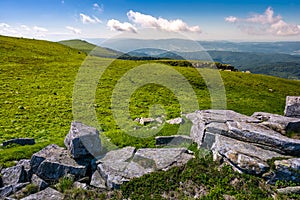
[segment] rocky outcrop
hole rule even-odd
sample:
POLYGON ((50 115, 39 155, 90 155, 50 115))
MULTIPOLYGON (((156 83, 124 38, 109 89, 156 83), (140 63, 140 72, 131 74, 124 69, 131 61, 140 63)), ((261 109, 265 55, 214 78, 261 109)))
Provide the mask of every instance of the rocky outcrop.
MULTIPOLYGON (((300 140, 297 140, 286 137, 279 132, 294 130, 298 130, 299 120, 295 118, 290 118, 267 113, 255 113, 250 117, 228 110, 200 110, 186 115, 186 117, 194 123, 191 129, 191 135, 193 141, 197 143, 199 148, 203 148, 211 150, 213 153, 215 160, 224 160, 239 172, 257 175, 263 175, 269 171, 270 167, 267 162, 268 160, 280 157, 300 156, 300 140)), ((280 170, 277 166, 276 170, 278 175, 280 170)), ((286 174, 282 177, 291 176, 291 174, 286 174)), ((286 168, 293 170, 291 166, 286 168)), ((269 180, 275 178, 269 177, 269 180)))
POLYGON ((277 192, 281 194, 300 194, 300 186, 296 186, 294 187, 289 187, 277 189, 277 192))
POLYGON ((15 138, 17 139, 13 139, 3 142, 3 144, 1 145, 6 146, 11 145, 11 144, 26 145, 33 145, 35 144, 35 140, 32 138, 15 138))
POLYGON ((193 156, 187 149, 183 148, 169 148, 141 149, 137 150, 133 147, 125 147, 125 148, 109 152, 104 158, 98 161, 98 166, 97 168, 101 176, 106 182, 107 187, 112 188, 119 188, 121 184, 128 181, 133 178, 142 176, 149 173, 159 170, 167 170, 172 167, 182 165, 186 163, 189 160, 193 158, 193 156))
POLYGON ((71 122, 71 127, 69 132, 65 138, 64 143, 68 150, 71 156, 75 159, 85 158, 89 156, 93 156, 96 157, 100 156, 101 148, 101 141, 100 139, 98 130, 96 128, 88 126, 79 122, 71 122))
POLYGON ((43 199, 48 200, 53 199, 58 200, 62 200, 63 198, 63 194, 49 187, 47 188, 46 189, 34 194, 32 194, 26 197, 21 199, 22 200, 36 200, 43 199))
POLYGON ((36 174, 41 178, 49 181, 53 180, 57 180, 62 177, 68 174, 74 175, 76 178, 80 178, 86 176, 87 166, 81 165, 77 163, 74 159, 72 159, 68 153, 68 151, 63 148, 53 144, 46 147, 40 151, 34 154, 31 159, 31 166, 32 172, 36 174))
POLYGON ((286 99, 286 104, 284 112, 284 115, 288 117, 300 118, 300 97, 298 96, 287 96, 286 99))
POLYGON ((17 192, 28 185, 30 183, 28 182, 24 183, 20 183, 11 185, 8 185, 4 187, 0 188, 0 199, 4 199, 2 198, 7 197, 17 192))

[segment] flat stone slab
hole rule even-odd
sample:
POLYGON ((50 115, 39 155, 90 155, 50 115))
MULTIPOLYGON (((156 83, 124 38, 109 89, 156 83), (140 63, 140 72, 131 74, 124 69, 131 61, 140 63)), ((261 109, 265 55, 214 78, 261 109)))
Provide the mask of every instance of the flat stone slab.
POLYGON ((300 118, 297 118, 287 117, 275 114, 272 114, 264 112, 255 112, 252 116, 262 121, 262 124, 274 130, 283 134, 285 134, 290 131, 299 132, 300 134, 300 118))
POLYGON ((87 167, 79 164, 73 159, 69 155, 67 150, 54 144, 53 144, 46 147, 40 151, 32 155, 31 162, 30 162, 33 173, 35 173, 41 178, 46 181, 51 180, 57 180, 67 174, 71 174, 75 176, 75 178, 80 178, 86 176, 87 167))
POLYGON ((64 198, 63 194, 49 187, 47 188, 46 189, 34 194, 32 194, 26 197, 21 199, 22 200, 41 200, 39 199, 48 200, 62 200, 64 198))
POLYGON ((97 168, 101 176, 106 182, 106 186, 109 188, 119 188, 121 184, 128 181, 133 178, 142 176, 149 173, 159 170, 167 170, 172 167, 182 165, 186 163, 194 157, 186 148, 157 148, 141 149, 137 150, 133 147, 124 147, 126 148, 115 150, 110 152, 103 158, 96 162, 98 163, 97 168))

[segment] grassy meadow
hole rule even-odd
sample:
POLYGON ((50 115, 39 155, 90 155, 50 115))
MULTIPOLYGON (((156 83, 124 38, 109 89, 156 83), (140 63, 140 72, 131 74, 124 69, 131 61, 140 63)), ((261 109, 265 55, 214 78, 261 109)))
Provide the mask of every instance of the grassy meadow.
MULTIPOLYGON (((95 99, 89 106, 82 106, 96 112, 97 122, 104 135, 108 137, 112 143, 119 147, 129 146, 142 147, 154 147, 154 136, 159 135, 171 135, 178 132, 179 125, 165 125, 154 135, 144 138, 134 136, 134 131, 131 135, 125 133, 114 119, 112 109, 112 96, 116 87, 127 73, 139 66, 156 66, 158 61, 141 61, 117 60, 92 56, 88 56, 85 52, 56 43, 52 42, 0 36, 0 143, 10 139, 22 137, 30 137, 35 138, 36 144, 32 146, 16 146, 0 147, 0 168, 13 165, 15 160, 30 158, 32 154, 49 144, 54 143, 63 146, 64 137, 68 133, 70 124, 73 119, 72 109, 74 85, 78 77, 78 71, 84 68, 89 69, 95 66, 94 70, 102 76, 98 77, 94 74, 86 74, 86 79, 96 81, 95 99)), ((226 93, 226 100, 227 108, 248 115, 257 111, 261 111, 279 114, 283 114, 286 95, 300 95, 300 81, 289 80, 268 76, 234 72, 220 71, 226 93)), ((138 117, 148 117, 153 105, 161 104, 165 113, 165 118, 169 119, 180 116, 181 109, 178 97, 169 88, 153 83, 147 83, 130 94, 129 104, 130 116, 127 122, 131 122, 138 117)), ((156 74, 161 78, 167 76, 170 67, 180 75, 167 80, 176 84, 180 78, 186 80, 196 94, 199 109, 211 109, 210 94, 205 82, 197 70, 191 67, 173 67, 160 64, 161 70, 156 74)), ((226 176, 232 172, 225 168, 224 174, 214 178, 208 178, 210 171, 206 177, 198 176, 203 181, 197 182, 197 177, 193 177, 194 183, 201 184, 211 184, 211 200, 226 192, 220 188, 227 181, 226 176), (212 184, 215 180, 220 182, 212 184)), ((123 187, 125 196, 131 196, 125 191, 133 191, 137 184, 140 188, 141 181, 153 181, 150 175, 143 179, 139 179, 123 187)), ((187 179, 194 173, 193 169, 195 164, 204 160, 190 162, 191 167, 177 168, 172 171, 179 170, 187 179)), ((246 195, 248 188, 246 183, 249 177, 245 176, 241 185, 241 193, 235 192, 233 186, 228 189, 234 195, 246 195)), ((261 190, 256 195, 255 191, 251 191, 251 197, 269 197, 261 190)), ((208 163, 206 167, 194 168, 201 171, 208 167, 217 171, 217 166, 208 163)), ((171 185, 173 176, 167 174, 163 175, 159 173, 153 177, 168 177, 171 185)), ((188 101, 189 97, 183 88, 182 98, 188 101)), ((262 182, 256 179, 249 183, 258 186, 262 182)), ((123 93, 127 95, 131 88, 125 87, 123 93)), ((174 185, 167 191, 172 191, 180 186, 174 185)), ((137 195, 146 190, 141 189, 132 194, 137 195)), ((116 112, 121 112, 123 108, 118 107, 116 112)), ((86 116, 76 116, 77 120, 86 116)), ((162 185, 162 179, 156 183, 162 185)), ((234 177, 241 176, 234 173, 234 177)), ((146 71, 144 76, 148 76, 146 71)), ((208 162, 212 162, 209 157, 208 162)), ((78 195, 82 195, 79 190, 78 195)), ((159 190, 157 194, 163 191, 159 190)))

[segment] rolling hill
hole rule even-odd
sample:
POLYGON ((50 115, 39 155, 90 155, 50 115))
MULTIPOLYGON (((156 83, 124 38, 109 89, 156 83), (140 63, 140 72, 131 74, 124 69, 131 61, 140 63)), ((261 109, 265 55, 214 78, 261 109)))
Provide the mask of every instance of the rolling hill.
POLYGON ((59 43, 63 44, 70 47, 77 49, 91 55, 101 57, 114 58, 118 57, 123 54, 122 53, 108 48, 100 47, 83 40, 79 40, 75 39, 76 40, 70 40, 60 41, 59 43))
MULTIPOLYGON (((136 61, 102 58, 98 56, 89 56, 84 52, 59 43, 37 40, 0 36, 0 68, 0 142, 13 138, 24 137, 30 137, 35 138, 36 144, 32 146, 18 146, 0 147, 0 168, 13 165, 15 160, 29 158, 35 152, 49 144, 54 143, 63 146, 63 139, 68 132, 71 121, 74 120, 73 112, 75 87, 78 74, 82 70, 88 74, 82 74, 86 79, 96 83, 95 99, 85 105, 78 105, 96 112, 97 118, 103 132, 111 142, 119 147, 129 146, 142 147, 155 147, 154 140, 155 135, 143 138, 125 133, 118 125, 113 115, 112 96, 123 78, 132 83, 132 79, 126 79, 127 73, 132 72, 140 66, 158 66, 157 77, 163 80, 167 77, 172 77, 167 81, 176 85, 181 79, 186 80, 194 91, 198 101, 199 109, 207 109, 211 108, 210 94, 206 83, 197 69, 190 67, 174 67, 164 64, 157 65, 154 61, 136 61), (181 77, 172 76, 167 69, 174 69, 181 77), (100 78, 95 72, 102 73, 100 78), (93 68, 96 71, 88 71, 93 68)), ((183 177, 177 177, 182 173, 182 169, 177 168, 168 172, 162 172, 139 179, 120 190, 131 196, 135 190, 152 192, 158 190, 158 192, 173 190, 180 190, 179 186, 173 184, 172 180, 187 182, 193 178, 198 181, 203 181, 211 189, 208 196, 214 199, 228 193, 232 195, 246 199, 260 199, 270 196, 261 179, 255 177, 243 176, 227 168, 220 170, 210 157, 205 160, 195 160, 185 167, 183 177), (227 185, 229 176, 241 181, 238 187, 227 185), (151 189, 151 185, 154 181, 156 188, 151 189), (226 185, 226 190, 222 189, 226 185)), ((217 71, 221 75, 226 92, 226 108, 249 115, 256 111, 262 111, 283 114, 286 95, 300 96, 300 81, 290 80, 275 77, 237 72, 217 71)), ((177 96, 172 93, 170 89, 161 85, 147 82, 134 91, 126 84, 121 88, 122 94, 131 94, 129 100, 130 120, 140 117, 147 117, 153 105, 163 105, 167 119, 180 116, 181 109, 177 96)), ((66 195, 74 196, 83 195, 82 198, 93 197, 98 198, 99 192, 95 194, 89 191, 74 190, 66 190, 66 195)), ((170 135, 176 133, 178 129, 178 125, 164 125, 157 135, 170 135)), ((132 73, 144 81, 148 76, 147 70, 143 70, 138 73, 132 73)), ((190 95, 183 89, 180 93, 188 100, 190 95)), ((118 197, 119 192, 115 190, 116 199, 123 199, 118 197)), ((86 51, 92 47, 87 44, 86 51)), ((124 108, 120 108, 116 111, 124 111, 124 108)))

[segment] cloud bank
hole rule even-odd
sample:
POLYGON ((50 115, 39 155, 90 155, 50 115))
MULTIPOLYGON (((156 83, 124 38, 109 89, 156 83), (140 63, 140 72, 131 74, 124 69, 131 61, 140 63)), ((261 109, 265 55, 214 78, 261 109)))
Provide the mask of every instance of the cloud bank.
POLYGON ((126 22, 122 23, 117 20, 113 19, 108 21, 107 25, 111 30, 122 31, 127 31, 136 33, 137 32, 137 28, 135 27, 146 28, 153 28, 161 31, 172 32, 182 32, 197 33, 201 33, 201 30, 199 26, 189 26, 184 22, 180 19, 172 20, 168 20, 160 17, 158 18, 155 17, 130 10, 127 14, 128 20, 132 22, 132 24, 128 22, 126 22))
POLYGON ((300 25, 294 24, 290 24, 283 20, 282 16, 279 15, 275 16, 274 14, 274 10, 270 7, 269 6, 263 14, 255 14, 247 18, 239 18, 232 16, 226 17, 225 20, 227 22, 236 24, 237 26, 240 30, 249 34, 256 34, 260 35, 265 34, 270 34, 280 36, 285 36, 300 35, 300 25))

